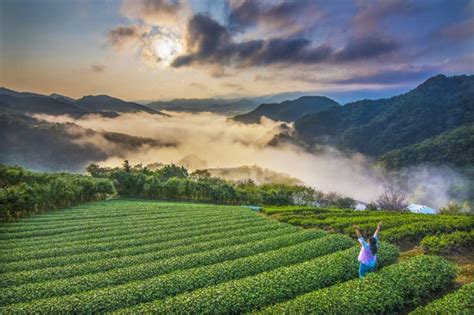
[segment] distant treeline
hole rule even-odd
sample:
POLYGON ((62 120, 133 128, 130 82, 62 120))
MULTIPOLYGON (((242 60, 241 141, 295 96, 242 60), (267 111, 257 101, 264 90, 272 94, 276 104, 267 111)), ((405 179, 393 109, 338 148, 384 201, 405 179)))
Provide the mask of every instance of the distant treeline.
POLYGON ((303 185, 275 184, 267 184, 257 185, 251 180, 234 182, 211 176, 207 170, 198 170, 191 173, 184 167, 171 164, 155 170, 139 165, 131 166, 126 160, 121 167, 112 168, 100 167, 94 163, 87 167, 87 171, 95 178, 107 178, 112 180, 119 195, 124 196, 171 200, 179 200, 228 204, 277 205, 307 204, 316 202, 345 208, 355 206, 355 200, 334 193, 326 194, 303 185))
POLYGON ((189 174, 186 168, 171 164, 156 170, 152 170, 141 165, 131 166, 126 160, 121 167, 112 168, 100 167, 94 163, 87 167, 87 171, 95 178, 106 178, 112 180, 119 195, 123 196, 170 200, 177 200, 207 202, 221 204, 267 204, 276 205, 293 204, 297 201, 304 202, 309 202, 313 201, 314 190, 309 187, 297 185, 273 184, 256 185, 252 180, 237 182, 233 182, 211 176, 207 170, 198 170, 189 174))
POLYGON ((21 217, 36 213, 68 207, 82 202, 100 200, 104 199, 108 196, 116 193, 114 186, 111 180, 103 178, 95 178, 88 176, 64 173, 43 173, 33 172, 17 166, 7 166, 0 163, 0 221, 6 222, 21 217))
POLYGON ((234 182, 211 176, 207 170, 199 170, 189 173, 186 168, 172 164, 164 166, 158 169, 152 169, 138 165, 132 166, 125 160, 122 166, 113 168, 101 167, 96 164, 92 164, 87 167, 87 172, 92 176, 64 173, 41 173, 33 172, 17 166, 7 166, 0 164, 0 209, 1 221, 8 221, 34 213, 68 207, 83 202, 105 199, 108 195, 116 195, 126 197, 181 201, 205 202, 217 204, 286 205, 304 205, 316 202, 320 205, 342 208, 349 208, 355 206, 355 201, 351 198, 341 196, 335 193, 326 194, 303 185, 277 184, 266 184, 258 185, 251 180, 234 182))

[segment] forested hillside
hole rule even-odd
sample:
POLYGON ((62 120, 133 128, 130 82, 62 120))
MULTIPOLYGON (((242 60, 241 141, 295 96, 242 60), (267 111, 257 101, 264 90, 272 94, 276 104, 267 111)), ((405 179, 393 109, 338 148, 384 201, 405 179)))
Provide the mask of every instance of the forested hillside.
MULTIPOLYGON (((429 79, 410 92, 387 99, 373 100, 362 100, 304 117, 295 122, 295 128, 298 140, 309 146, 317 144, 327 144, 334 145, 343 150, 356 151, 372 156, 379 157, 393 150, 407 148, 405 153, 409 151, 418 156, 412 157, 409 163, 428 162, 435 161, 443 163, 452 163, 458 166, 466 166, 469 162, 469 150, 460 150, 455 144, 449 145, 449 149, 439 142, 453 141, 460 136, 463 147, 473 147, 472 137, 463 137, 471 130, 469 126, 474 122, 474 76, 459 76, 447 77, 442 74, 429 79), (429 155, 424 156, 422 152, 435 145, 442 146, 443 150, 431 150, 429 155), (440 136, 415 148, 411 146, 437 136, 440 136), (443 133, 465 126, 457 131, 441 136, 443 133)), ((401 153, 394 153, 383 159, 396 155, 401 153)))
POLYGON ((139 104, 125 101, 105 95, 90 96, 85 96, 78 100, 73 99, 59 94, 44 95, 26 92, 19 92, 5 88, 0 87, 0 113, 15 114, 26 114, 37 113, 55 115, 70 115, 76 117, 88 114, 99 114, 114 117, 117 113, 138 112, 143 112, 163 115, 160 112, 139 104))
POLYGON ((252 111, 248 113, 236 116, 234 120, 245 123, 259 123, 261 118, 264 117, 279 121, 292 122, 304 116, 304 115, 317 113, 334 107, 339 106, 339 104, 333 100, 322 96, 304 96, 294 100, 289 100, 274 104, 262 104, 252 111))
POLYGON ((0 143, 0 163, 19 165, 37 170, 54 171, 66 171, 83 172, 85 167, 92 161, 100 161, 114 155, 122 156, 128 152, 136 150, 145 145, 152 147, 172 146, 172 143, 162 143, 158 140, 142 137, 137 137, 125 134, 87 129, 73 123, 51 123, 23 115, 11 115, 0 114, 0 133, 3 137, 0 143), (109 145, 100 147, 93 141, 101 141, 109 145))

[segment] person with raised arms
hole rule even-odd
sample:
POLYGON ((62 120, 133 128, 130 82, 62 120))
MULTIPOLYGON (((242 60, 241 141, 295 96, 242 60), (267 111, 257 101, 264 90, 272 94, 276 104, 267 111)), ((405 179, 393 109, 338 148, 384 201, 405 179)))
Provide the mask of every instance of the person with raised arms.
POLYGON ((373 236, 369 237, 367 241, 363 237, 357 225, 352 225, 355 229, 358 240, 361 245, 361 249, 358 258, 359 264, 359 277, 364 278, 367 273, 375 271, 377 259, 378 243, 378 234, 381 227, 382 222, 379 222, 373 236))

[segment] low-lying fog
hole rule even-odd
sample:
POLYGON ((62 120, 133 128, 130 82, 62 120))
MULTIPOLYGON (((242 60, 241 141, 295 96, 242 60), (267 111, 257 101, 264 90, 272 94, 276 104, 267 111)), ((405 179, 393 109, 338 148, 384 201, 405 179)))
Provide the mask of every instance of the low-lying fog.
MULTIPOLYGON (((36 118, 59 123, 72 122, 83 127, 96 130, 123 133, 135 136, 152 138, 167 143, 177 143, 174 147, 153 147, 145 144, 138 150, 122 153, 132 163, 146 165, 153 162, 175 163, 190 155, 204 161, 207 168, 234 167, 245 165, 256 165, 276 171, 286 173, 317 189, 327 192, 332 191, 366 202, 374 201, 383 190, 384 183, 393 180, 360 154, 348 156, 333 148, 327 148, 323 153, 311 154, 291 145, 272 147, 265 145, 279 130, 279 123, 266 119, 260 124, 247 125, 235 122, 224 116, 210 113, 200 113, 196 114, 167 112, 171 117, 139 113, 123 114, 115 118, 108 118, 97 115, 90 115, 77 119, 66 116, 34 115, 36 118)), ((409 195, 410 201, 427 204, 436 207, 446 204, 450 198, 448 191, 452 184, 462 181, 459 175, 446 168, 436 168, 424 167, 409 170, 410 177, 401 184, 409 195)), ((97 145, 102 150, 107 150, 107 140, 82 137, 78 143, 97 145)), ((123 157, 113 157, 98 164, 107 166, 119 166, 123 161, 123 157)))

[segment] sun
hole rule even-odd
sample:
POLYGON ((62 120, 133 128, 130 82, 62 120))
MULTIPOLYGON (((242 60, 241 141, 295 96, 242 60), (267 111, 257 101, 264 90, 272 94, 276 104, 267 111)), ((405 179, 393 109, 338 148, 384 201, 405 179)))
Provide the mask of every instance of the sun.
POLYGON ((153 50, 157 62, 162 64, 169 65, 174 59, 178 55, 184 50, 179 39, 172 36, 159 34, 161 35, 155 35, 152 42, 153 50))

